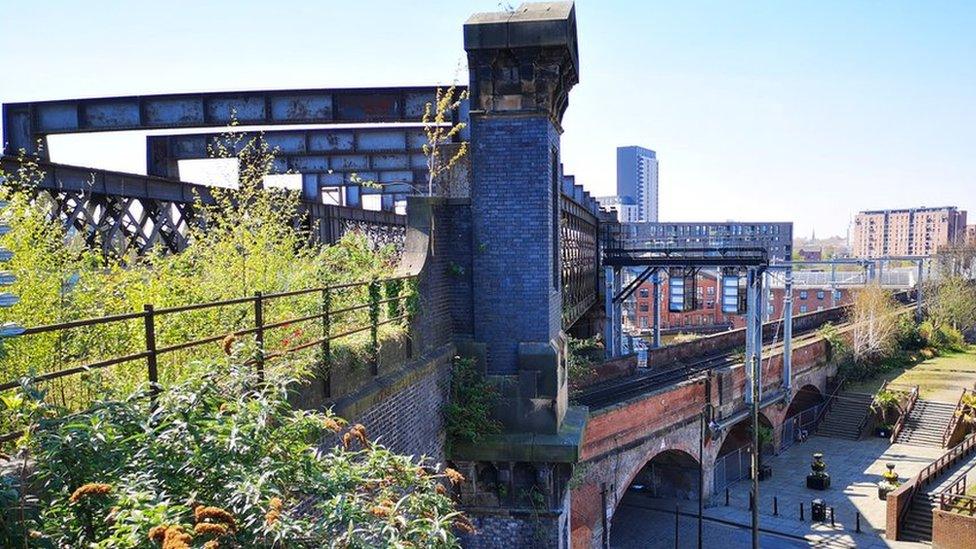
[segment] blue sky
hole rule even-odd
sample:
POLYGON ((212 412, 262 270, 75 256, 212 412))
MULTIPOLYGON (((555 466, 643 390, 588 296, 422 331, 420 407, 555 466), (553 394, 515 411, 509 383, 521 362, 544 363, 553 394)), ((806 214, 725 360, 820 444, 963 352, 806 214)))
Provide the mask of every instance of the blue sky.
MULTIPOLYGON (((637 144, 657 150, 660 158, 661 214, 664 220, 772 219, 794 221, 797 234, 843 234, 852 213, 859 209, 951 204, 976 211, 976 2, 900 1, 736 2, 578 0, 577 5, 582 81, 571 93, 563 140, 563 164, 596 195, 614 192, 615 146, 637 144)), ((400 85, 451 82, 464 59, 460 26, 471 12, 498 10, 498 1, 347 1, 75 2, 0 0, 0 102, 94 96, 213 90, 400 85)), ((54 160, 124 170, 145 171, 142 140, 129 132, 52 138, 51 149, 54 160)))

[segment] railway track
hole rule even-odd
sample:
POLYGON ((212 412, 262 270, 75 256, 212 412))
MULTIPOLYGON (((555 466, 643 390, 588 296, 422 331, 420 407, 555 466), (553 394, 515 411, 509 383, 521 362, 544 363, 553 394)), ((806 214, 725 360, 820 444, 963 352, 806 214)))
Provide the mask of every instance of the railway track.
MULTIPOLYGON (((587 389, 574 399, 576 403, 587 406, 592 410, 604 408, 656 390, 668 386, 690 379, 706 371, 741 363, 741 350, 733 350, 669 368, 646 371, 627 378, 610 381, 587 389)), ((817 327, 795 333, 793 339, 795 345, 816 336, 817 327)), ((763 346, 763 356, 783 346, 781 341, 763 346)))

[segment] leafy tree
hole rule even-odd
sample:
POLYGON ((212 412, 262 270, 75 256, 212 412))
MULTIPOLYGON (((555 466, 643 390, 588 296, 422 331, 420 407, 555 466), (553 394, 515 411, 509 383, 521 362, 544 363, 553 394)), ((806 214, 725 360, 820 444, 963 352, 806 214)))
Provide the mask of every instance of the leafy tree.
POLYGON ((946 326, 965 332, 976 326, 976 286, 961 276, 955 275, 943 276, 929 287, 929 297, 926 301, 928 317, 936 329, 946 326))
POLYGON ((869 361, 881 359, 895 351, 899 333, 899 320, 897 314, 897 303, 888 292, 877 285, 869 285, 855 293, 851 315, 853 342, 851 350, 855 361, 869 361))

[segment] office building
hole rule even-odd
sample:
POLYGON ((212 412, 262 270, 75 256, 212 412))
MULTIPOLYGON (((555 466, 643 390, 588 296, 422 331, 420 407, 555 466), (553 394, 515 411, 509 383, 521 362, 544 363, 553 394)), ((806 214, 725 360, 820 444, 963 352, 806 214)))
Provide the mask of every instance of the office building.
POLYGON ((860 258, 869 258, 891 256, 924 256, 933 254, 946 245, 960 241, 965 237, 967 212, 954 207, 929 208, 922 207, 905 209, 861 211, 854 218, 854 228, 852 241, 853 255, 860 258))
POLYGON ((630 197, 637 206, 637 222, 657 222, 659 210, 658 177, 658 163, 655 151, 636 146, 617 147, 617 197, 630 197))

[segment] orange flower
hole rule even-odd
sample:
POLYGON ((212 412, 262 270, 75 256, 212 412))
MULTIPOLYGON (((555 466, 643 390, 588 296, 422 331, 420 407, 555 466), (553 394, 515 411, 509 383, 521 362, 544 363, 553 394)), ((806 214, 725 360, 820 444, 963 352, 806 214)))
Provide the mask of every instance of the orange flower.
POLYGON ((451 468, 445 468, 444 473, 445 477, 454 485, 456 485, 464 481, 465 481, 465 477, 459 472, 451 468))
POLYGON ((390 507, 383 505, 378 505, 371 508, 370 513, 374 516, 378 518, 386 518, 392 513, 392 509, 390 507))
POLYGON ((323 425, 325 429, 330 431, 334 433, 338 433, 342 428, 339 422, 334 419, 326 416, 323 420, 323 425))
POLYGON ((236 340, 236 336, 233 334, 229 334, 223 339, 222 343, 222 347, 226 355, 231 355, 233 351, 233 344, 236 340))
POLYGON ((226 524, 205 522, 199 522, 194 527, 194 532, 199 535, 213 535, 219 537, 228 533, 228 527, 226 524))
POLYGON ((465 533, 472 534, 476 533, 476 530, 474 526, 466 516, 462 515, 458 515, 454 521, 454 526, 458 529, 465 533))
POLYGON ((75 503, 85 497, 97 495, 105 495, 112 491, 111 485, 102 483, 88 483, 80 487, 73 492, 69 500, 71 503, 75 503))
POLYGON ((211 540, 204 543, 203 548, 206 549, 219 549, 220 546, 218 541, 216 540, 211 540))
POLYGON ((350 432, 348 432, 343 435, 342 440, 342 444, 344 448, 344 449, 348 450, 352 441, 354 437, 353 436, 350 432))
POLYGON ((192 540, 192 536, 183 532, 182 527, 178 526, 171 526, 166 529, 162 545, 162 549, 191 549, 189 544, 192 540))
POLYGON ((165 538, 167 529, 170 525, 164 524, 162 525, 158 525, 151 528, 148 534, 148 538, 152 541, 159 542, 163 542, 165 538))
POLYGON ((446 488, 441 484, 437 483, 439 484, 436 484, 435 491, 439 494, 444 496, 447 492, 446 488))
POLYGON ((277 497, 272 497, 269 502, 269 510, 265 516, 267 526, 270 526, 274 524, 279 520, 283 503, 281 499, 277 497))
POLYGON ((199 505, 194 510, 194 517, 196 522, 200 523, 209 520, 219 523, 226 524, 232 530, 236 530, 236 521, 232 514, 221 508, 212 506, 207 506, 199 505))

